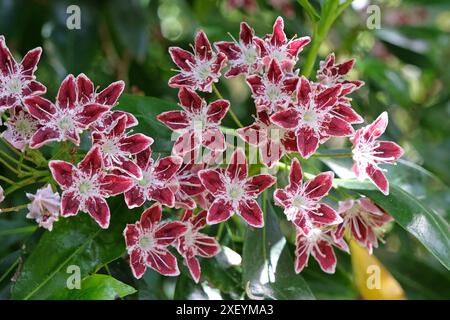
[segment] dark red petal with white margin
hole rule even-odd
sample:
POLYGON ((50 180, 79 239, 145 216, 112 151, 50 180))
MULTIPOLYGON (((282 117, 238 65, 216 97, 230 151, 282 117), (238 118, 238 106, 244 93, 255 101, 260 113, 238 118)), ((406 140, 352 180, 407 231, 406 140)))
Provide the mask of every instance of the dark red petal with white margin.
POLYGON ((298 83, 297 98, 300 105, 304 106, 308 106, 310 101, 310 94, 312 90, 311 85, 308 79, 303 76, 302 76, 299 81, 298 83))
POLYGON ((84 74, 83 73, 79 75, 78 75, 76 79, 76 83, 78 92, 78 99, 80 103, 87 103, 91 99, 94 94, 95 90, 93 82, 84 74))
POLYGON ((135 278, 140 279, 144 274, 146 270, 146 264, 144 258, 144 254, 140 248, 136 248, 131 252, 130 257, 130 266, 132 270, 132 272, 135 277, 135 278))
POLYGON ((33 135, 30 140, 30 148, 33 149, 37 149, 41 147, 43 145, 52 141, 56 141, 60 139, 60 133, 52 128, 47 127, 43 127, 39 129, 33 134, 33 135))
POLYGON ((310 37, 306 36, 298 39, 295 39, 289 42, 289 43, 287 46, 287 53, 293 57, 297 57, 299 53, 303 50, 303 47, 310 43, 311 40, 310 37))
POLYGON ((241 22, 240 27, 240 32, 239 37, 241 42, 247 46, 251 44, 253 41, 254 31, 247 23, 243 22, 241 22))
POLYGON ((298 152, 298 148, 296 136, 294 131, 289 131, 288 133, 287 131, 281 141, 282 144, 287 152, 298 152))
POLYGON ((109 227, 110 215, 110 211, 107 202, 103 198, 97 197, 91 197, 86 200, 85 205, 86 205, 86 209, 92 218, 99 224, 101 228, 106 229, 109 227))
POLYGON ((153 225, 158 223, 161 219, 162 215, 162 209, 161 205, 157 204, 154 204, 149 208, 145 210, 142 214, 139 222, 140 222, 141 227, 145 230, 149 230, 153 225))
POLYGON ((118 81, 111 83, 108 87, 101 91, 96 97, 96 102, 107 106, 114 106, 117 102, 118 99, 122 93, 125 87, 125 83, 122 81, 118 81))
POLYGON ((202 257, 208 258, 212 257, 216 255, 220 252, 221 249, 219 244, 215 238, 210 236, 204 235, 200 233, 198 233, 195 241, 195 245, 197 248, 197 254, 202 257))
POLYGON ((317 223, 324 225, 333 225, 338 224, 342 222, 342 218, 338 215, 334 209, 325 204, 320 204, 319 209, 318 207, 317 212, 313 213, 309 212, 309 215, 312 220, 317 223))
POLYGON ((243 200, 239 201, 238 208, 238 214, 250 225, 257 228, 260 228, 264 226, 263 214, 261 209, 256 201, 252 199, 247 199, 249 200, 243 200))
POLYGON ((176 258, 166 249, 158 249, 158 252, 152 251, 148 252, 147 261, 147 265, 156 271, 163 275, 170 276, 175 276, 179 274, 179 271, 176 258))
POLYGON ((228 201, 223 199, 216 199, 211 205, 208 211, 207 218, 207 223, 210 224, 215 224, 228 220, 231 216, 233 212, 232 204, 228 201))
POLYGON ((194 150, 198 149, 200 145, 200 137, 199 133, 193 130, 188 130, 178 137, 175 142, 172 148, 173 153, 174 153, 180 156, 184 156, 189 153, 190 153, 194 150))
POLYGON ((138 228, 135 224, 127 224, 125 230, 124 229, 124 234, 126 246, 127 248, 130 247, 137 245, 139 241, 140 233, 139 229, 138 228))
POLYGON ((22 68, 22 74, 28 76, 32 76, 36 68, 41 56, 42 50, 40 46, 29 51, 23 58, 21 62, 22 68))
POLYGON ((368 126, 364 128, 364 138, 369 141, 373 141, 384 133, 388 124, 388 113, 385 111, 372 123, 368 125, 368 126))
POLYGON ((17 62, 14 59, 10 51, 6 45, 5 40, 3 36, 0 36, 0 71, 2 71, 4 75, 5 74, 9 74, 12 70, 16 70, 17 66, 17 62))
POLYGON ((316 151, 319 146, 319 139, 316 134, 312 129, 308 128, 301 128, 296 132, 297 138, 297 143, 299 151, 303 158, 307 159, 308 158, 316 151))
POLYGON ((191 67, 190 67, 189 63, 194 64, 195 64, 195 59, 192 53, 177 47, 170 47, 169 49, 169 53, 171 57, 175 64, 183 70, 186 71, 191 71, 191 67))
POLYGON ((24 87, 22 92, 24 96, 30 95, 34 95, 46 93, 47 89, 44 85, 34 80, 30 81, 26 89, 24 87))
POLYGON ((190 75, 178 74, 169 79, 168 83, 169 87, 176 88, 190 87, 194 87, 198 84, 194 77, 190 75))
POLYGON ((389 194, 389 183, 382 170, 373 166, 374 165, 368 165, 366 169, 366 172, 369 178, 385 196, 389 194))
POLYGON ((187 230, 186 224, 180 221, 174 221, 172 222, 168 222, 158 225, 157 229, 156 229, 154 234, 155 240, 158 245, 165 246, 172 244, 176 240, 183 235, 187 230))
POLYGON ((222 194, 226 191, 224 182, 223 177, 217 170, 211 169, 207 169, 203 170, 201 170, 198 174, 201 182, 204 187, 210 192, 214 195, 217 195, 222 194))
POLYGON ((295 253, 296 257, 295 262, 295 269, 296 273, 300 273, 304 268, 304 267, 308 265, 309 255, 310 253, 308 249, 308 244, 306 239, 304 235, 300 234, 298 234, 296 240, 296 248, 295 253))
POLYGON ((257 75, 251 75, 246 78, 246 81, 250 88, 252 92, 252 94, 256 95, 260 95, 264 94, 265 88, 261 77, 257 75))
POLYGON ((298 186, 302 185, 303 176, 300 161, 296 158, 294 158, 291 163, 291 167, 289 175, 289 187, 290 189, 295 188, 295 190, 298 190, 298 186))
POLYGON ((62 109, 70 108, 71 109, 75 108, 77 101, 77 93, 75 77, 70 73, 62 82, 58 91, 57 98, 56 98, 58 106, 62 109))
POLYGON ((202 60, 211 60, 212 56, 212 50, 211 45, 206 35, 203 31, 201 31, 197 33, 195 40, 195 51, 198 57, 202 60))
POLYGON ((118 160, 118 163, 116 163, 112 166, 120 171, 136 179, 141 179, 142 177, 142 171, 140 167, 132 160, 128 158, 121 156, 117 156, 118 160))
POLYGON ((258 145, 263 142, 266 141, 267 137, 265 130, 262 129, 260 123, 256 122, 251 125, 246 127, 240 128, 236 130, 237 133, 240 137, 242 139, 246 142, 252 145, 258 145))
POLYGON ((171 179, 176 173, 178 171, 182 164, 182 158, 181 158, 177 156, 168 156, 170 157, 166 157, 159 159, 155 165, 154 172, 155 177, 159 180, 162 181, 167 181, 171 179))
POLYGON ((180 189, 184 192, 189 196, 194 196, 199 194, 205 190, 200 180, 197 175, 193 175, 187 178, 183 178, 180 182, 180 189))
POLYGON ((290 201, 290 197, 285 190, 281 189, 276 189, 274 193, 274 195, 275 203, 285 207, 289 205, 291 200, 290 201))
POLYGON ((234 60, 238 60, 241 55, 242 54, 241 49, 235 42, 229 42, 221 41, 214 43, 214 44, 217 50, 217 51, 221 52, 226 55, 227 59, 232 61, 234 60))
POLYGON ((225 116, 228 111, 230 106, 230 102, 226 100, 218 100, 213 102, 208 106, 207 115, 206 113, 208 123, 219 124, 220 124, 221 121, 225 116))
POLYGON ((258 196, 258 195, 271 186, 276 182, 276 178, 268 174, 262 174, 254 176, 253 176, 249 178, 248 179, 245 183, 244 187, 247 195, 254 197, 258 196))
POLYGON ((287 42, 287 38, 284 32, 284 22, 282 17, 278 17, 275 22, 273 28, 273 32, 272 36, 270 40, 271 44, 275 46, 280 46, 286 43, 287 42))
POLYGON ((49 167, 56 182, 64 189, 68 188, 73 185, 73 178, 76 174, 77 169, 70 163, 64 161, 58 160, 53 160, 49 162, 49 167))
POLYGON ((208 129, 203 131, 202 136, 202 145, 203 145, 207 148, 214 151, 223 151, 226 149, 225 140, 223 134, 220 129, 216 128, 210 128, 208 129))
POLYGON ((361 123, 365 120, 350 107, 342 104, 339 104, 333 108, 333 112, 334 114, 338 114, 341 119, 351 124, 354 124, 361 123))
POLYGON ((343 87, 339 84, 332 87, 326 89, 315 96, 315 102, 318 108, 324 109, 334 105, 337 101, 340 93, 343 87))
POLYGON ((299 124, 300 118, 300 113, 291 107, 290 109, 285 110, 277 112, 270 117, 271 121, 275 124, 285 129, 292 129, 296 128, 299 124))
POLYGON ((89 174, 91 176, 102 171, 103 167, 103 161, 101 153, 99 147, 94 147, 88 152, 84 158, 78 165, 78 169, 85 173, 89 174))
POLYGON ((124 196, 126 204, 127 204, 128 208, 132 209, 133 208, 142 206, 144 203, 146 198, 143 189, 138 187, 139 186, 135 186, 125 192, 124 196))
POLYGON ((75 192, 71 191, 66 191, 62 193, 61 204, 61 215, 65 217, 70 216, 76 215, 78 213, 80 205, 80 201, 76 196, 75 192))
POLYGON ((269 139, 265 144, 260 145, 259 152, 260 150, 260 154, 262 161, 267 167, 272 168, 281 158, 283 154, 283 146, 273 140, 269 139))
POLYGON ((185 129, 189 127, 190 123, 190 120, 186 112, 182 111, 167 111, 169 112, 164 112, 158 115, 157 117, 158 121, 162 122, 164 124, 169 128, 173 130, 185 129))
POLYGON ((185 258, 185 261, 186 265, 188 268, 195 283, 198 283, 200 279, 201 273, 201 269, 200 264, 197 258, 193 257, 189 258, 185 258))
POLYGON ((51 119, 52 115, 56 114, 56 109, 54 105, 48 100, 38 96, 24 98, 24 103, 27 109, 32 116, 41 121, 45 122, 51 119))
POLYGON ((193 218, 193 210, 184 210, 184 212, 180 220, 184 222, 188 221, 193 218))
POLYGON ((173 191, 169 188, 171 187, 166 187, 162 188, 157 188, 148 190, 147 197, 150 201, 152 199, 164 205, 169 207, 173 207, 175 204, 175 197, 173 191))
POLYGON ((305 195, 312 199, 319 199, 325 196, 329 191, 331 189, 334 176, 334 172, 328 171, 330 172, 325 172, 318 175, 308 182, 305 188, 305 195))
POLYGON ((267 73, 267 77, 269 81, 275 84, 278 84, 282 78, 283 75, 282 72, 281 68, 275 59, 273 59, 270 63, 267 73))
POLYGON ((143 134, 135 134, 130 136, 122 138, 119 143, 120 143, 119 147, 121 151, 125 152, 131 155, 134 154, 138 153, 146 149, 153 143, 153 139, 143 134))
POLYGON ((88 104, 83 107, 79 113, 77 113, 75 120, 79 123, 85 126, 87 126, 91 124, 100 118, 103 114, 109 110, 109 107, 105 106, 106 105, 94 104, 88 104))
POLYGON ((133 186, 133 181, 129 178, 125 176, 113 175, 114 174, 109 174, 99 179, 101 187, 101 192, 109 196, 114 196, 123 193, 128 190, 133 186))
POLYGON ((332 275, 335 271, 336 264, 337 262, 336 257, 333 249, 331 245, 324 241, 319 241, 315 247, 313 247, 312 254, 313 255, 323 271, 332 275))
POLYGON ((178 96, 180 103, 181 106, 187 111, 191 113, 199 113, 202 108, 204 104, 204 100, 194 91, 184 87, 182 87, 179 91, 178 96))
POLYGON ((245 179, 246 178, 248 173, 247 160, 243 150, 238 148, 233 153, 231 157, 230 161, 226 170, 226 174, 229 178, 233 180, 236 179, 241 181, 245 179))
POLYGON ((397 144, 395 142, 387 141, 379 141, 379 145, 374 151, 376 152, 376 156, 380 158, 383 158, 384 161, 389 162, 393 162, 398 159, 402 156, 404 152, 402 148, 397 144))
POLYGON ((354 134, 354 130, 351 125, 347 122, 335 116, 333 116, 330 121, 326 124, 326 127, 325 132, 330 136, 340 137, 351 136, 354 134))
MULTIPOLYGON (((225 54, 219 52, 216 56, 216 57, 215 61, 211 64, 211 71, 213 76, 217 78, 218 78, 218 74, 225 64, 227 60, 225 54)), ((208 81, 209 85, 211 84, 208 81)), ((211 89, 208 91, 211 92, 211 89)))

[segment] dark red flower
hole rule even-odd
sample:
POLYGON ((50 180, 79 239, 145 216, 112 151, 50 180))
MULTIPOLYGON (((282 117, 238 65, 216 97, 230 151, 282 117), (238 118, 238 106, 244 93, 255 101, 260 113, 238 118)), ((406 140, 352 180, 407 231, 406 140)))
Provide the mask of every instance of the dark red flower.
POLYGON ((103 158, 104 164, 106 169, 117 169, 137 179, 143 178, 141 169, 130 157, 150 147, 153 142, 153 139, 143 134, 138 134, 128 135, 126 132, 127 122, 128 118, 124 115, 111 125, 110 128, 102 132, 98 132, 94 131, 92 134, 92 142, 94 146, 99 146, 103 158))
POLYGON ((239 42, 234 41, 230 42, 221 41, 214 44, 217 50, 225 54, 230 65, 230 69, 224 75, 228 78, 237 76, 240 74, 251 74, 259 69, 259 63, 260 49, 254 42, 254 31, 247 23, 243 22, 240 25, 240 29, 239 42))
POLYGON ((132 187, 132 183, 131 179, 127 177, 110 174, 105 174, 101 153, 98 147, 94 147, 88 153, 83 160, 79 163, 77 167, 68 162, 57 160, 50 161, 49 167, 55 180, 60 186, 63 191, 61 199, 61 213, 64 217, 77 215, 79 211, 88 212, 93 219, 103 228, 109 228, 110 212, 109 207, 105 199, 122 193, 132 187))
POLYGON ((177 172, 174 177, 175 181, 170 184, 174 186, 175 206, 177 208, 192 209, 196 208, 196 204, 195 197, 205 191, 205 189, 202 184, 198 176, 198 172, 206 166, 202 164, 188 163, 184 163, 177 172))
POLYGON ((202 211, 194 216, 192 210, 186 210, 183 215, 182 220, 187 227, 187 231, 182 236, 178 238, 177 244, 177 248, 179 252, 183 257, 186 264, 195 282, 198 283, 201 275, 201 268, 197 256, 208 258, 212 257, 218 254, 221 249, 219 243, 212 237, 199 232, 203 228, 206 226, 206 221, 207 211, 202 211))
POLYGON ((276 189, 274 193, 275 203, 283 207, 288 220, 293 222, 299 228, 303 231, 305 235, 309 235, 314 224, 326 226, 340 224, 342 220, 335 210, 325 204, 319 202, 328 192, 332 186, 332 181, 334 176, 333 172, 325 172, 318 175, 306 183, 303 183, 303 178, 301 166, 297 158, 293 158, 291 165, 291 169, 289 177, 289 185, 283 189, 276 189))
POLYGON ((260 111, 256 120, 252 125, 238 129, 237 132, 242 139, 251 145, 255 145, 259 147, 260 157, 265 165, 271 168, 279 161, 284 154, 291 152, 297 152, 298 150, 295 133, 284 129, 271 123, 268 115, 266 111, 260 111))
POLYGON ((232 155, 230 162, 226 170, 216 169, 207 169, 199 171, 199 178, 204 186, 215 198, 208 211, 207 220, 208 224, 215 224, 225 221, 230 218, 233 213, 240 215, 249 225, 260 228, 264 226, 263 215, 261 209, 255 199, 262 192, 274 184, 276 180, 273 176, 266 174, 262 174, 250 177, 247 177, 248 173, 247 163, 245 155, 241 149, 237 149, 232 155))
POLYGON ((333 233, 335 241, 343 240, 345 230, 349 230, 353 238, 362 246, 367 248, 372 255, 373 248, 378 248, 378 239, 381 237, 377 231, 387 223, 392 221, 392 217, 374 203, 368 198, 363 197, 356 200, 351 199, 339 202, 339 207, 338 212, 344 220, 333 233))
POLYGON ((306 78, 302 77, 299 82, 297 90, 297 102, 286 110, 280 111, 271 116, 271 121, 283 128, 295 131, 296 133, 298 149, 303 158, 307 158, 313 154, 317 149, 320 143, 324 142, 330 137, 335 136, 339 137, 352 135, 354 131, 349 122, 344 119, 333 109, 339 98, 343 86, 339 84, 326 89, 322 89, 310 83, 306 78))
POLYGON ((177 182, 173 178, 182 165, 182 158, 175 156, 164 157, 155 161, 151 158, 152 151, 149 147, 136 155, 136 163, 142 171, 142 179, 133 179, 133 187, 125 192, 125 202, 129 208, 139 207, 143 205, 146 200, 154 200, 169 207, 173 207, 175 203, 174 188, 173 182, 177 182))
POLYGON ((6 110, 21 104, 23 99, 27 97, 44 94, 46 91, 46 87, 35 80, 34 72, 36 71, 38 62, 39 62, 42 51, 40 47, 33 49, 26 54, 19 64, 14 58, 6 45, 5 38, 0 35, 0 113, 6 110))
POLYGON ((218 81, 221 74, 220 72, 226 61, 226 55, 220 52, 217 54, 213 52, 211 45, 206 35, 203 31, 197 33, 195 40, 194 54, 177 47, 170 47, 169 52, 174 62, 180 69, 178 74, 172 77, 169 81, 169 86, 176 88, 186 87, 195 90, 210 92, 212 91, 212 84, 218 81))
POLYGON ((173 243, 186 232, 187 226, 182 221, 164 222, 160 222, 162 214, 162 207, 158 204, 154 204, 153 206, 144 211, 139 221, 134 224, 127 224, 124 234, 127 251, 130 257, 129 261, 133 275, 139 280, 144 274, 148 266, 163 275, 170 276, 177 276, 179 273, 176 257, 171 254, 167 247, 173 243))
POLYGON ((184 111, 170 111, 162 113, 156 118, 172 130, 180 134, 173 147, 173 151, 178 155, 183 155, 203 145, 205 147, 213 151, 221 151, 225 150, 225 139, 219 127, 222 120, 228 111, 230 105, 227 100, 217 100, 208 105, 200 96, 190 89, 184 88, 180 88, 179 95, 180 105, 184 111))
POLYGON ((246 80, 251 89, 253 99, 258 110, 265 110, 270 114, 280 110, 284 110, 289 104, 293 103, 294 94, 299 80, 298 76, 288 76, 283 73, 278 63, 275 59, 270 62, 269 70, 263 76, 257 75, 251 75, 246 78, 246 80))
POLYGON ((55 104, 39 96, 28 97, 24 99, 24 103, 31 115, 39 120, 42 127, 35 132, 31 139, 30 148, 38 148, 47 143, 54 141, 62 141, 69 140, 78 146, 80 141, 80 134, 86 129, 104 113, 109 110, 109 106, 87 100, 84 93, 80 90, 74 75, 68 75, 62 83, 59 89, 55 104))
POLYGON ((352 150, 354 162, 353 170, 359 179, 369 178, 383 194, 389 195, 389 183, 383 172, 387 170, 379 167, 380 164, 394 164, 404 153, 403 149, 395 143, 390 141, 377 141, 376 139, 384 133, 388 124, 388 116, 387 112, 383 112, 374 122, 356 131, 355 135, 351 139, 353 146, 352 150))

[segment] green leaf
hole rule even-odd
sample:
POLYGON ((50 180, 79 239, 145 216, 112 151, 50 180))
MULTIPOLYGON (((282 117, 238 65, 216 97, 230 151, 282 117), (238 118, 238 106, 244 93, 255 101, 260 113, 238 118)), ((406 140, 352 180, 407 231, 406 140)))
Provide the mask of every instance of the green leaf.
POLYGON ((67 280, 73 273, 67 273, 68 266, 73 265, 80 267, 81 279, 95 272, 108 263, 122 256, 126 252, 122 233, 126 223, 134 222, 138 219, 133 213, 137 210, 130 210, 126 208, 122 197, 117 197, 108 203, 111 209, 111 226, 106 230, 101 229, 87 213, 79 213, 76 217, 64 218, 55 224, 54 230, 44 234, 35 248, 25 262, 22 270, 13 289, 12 299, 45 299, 49 297, 55 292, 67 286, 67 280))
POLYGON ((367 181, 347 180, 335 179, 334 182, 337 187, 355 191, 368 197, 390 214, 396 221, 401 226, 418 239, 446 268, 450 270, 450 237, 449 226, 443 218, 427 207, 413 196, 399 187, 391 184, 390 189, 390 195, 384 196, 371 182, 367 181))
POLYGON ((124 94, 120 97, 118 109, 132 113, 139 121, 139 125, 133 128, 136 132, 143 133, 153 138, 155 142, 152 146, 153 152, 168 155, 171 153, 173 142, 171 139, 172 133, 168 128, 157 120, 156 121, 156 116, 163 112, 179 109, 179 108, 176 104, 157 98, 124 94))
POLYGON ((260 229, 248 228, 243 249, 243 284, 246 288, 247 296, 258 298, 262 297, 273 299, 314 299, 314 295, 301 275, 297 275, 294 270, 294 262, 286 244, 286 240, 282 234, 275 213, 275 211, 270 202, 266 200, 266 212, 265 227, 260 229))
POLYGON ((311 20, 311 21, 316 22, 320 20, 320 16, 315 9, 308 0, 298 0, 298 2, 303 8, 306 12, 311 20))
POLYGON ((64 289, 61 291, 56 293, 50 297, 51 299, 70 300, 113 300, 117 298, 122 298, 137 291, 132 287, 119 281, 111 276, 100 274, 95 274, 84 278, 81 282, 80 289, 64 289))

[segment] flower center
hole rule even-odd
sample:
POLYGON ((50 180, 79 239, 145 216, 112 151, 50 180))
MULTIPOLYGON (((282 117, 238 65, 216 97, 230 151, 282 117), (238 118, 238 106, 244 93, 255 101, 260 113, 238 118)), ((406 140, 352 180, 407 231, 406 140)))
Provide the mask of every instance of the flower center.
POLYGON ((205 62, 202 61, 197 67, 196 70, 196 76, 199 80, 203 81, 207 80, 211 73, 212 72, 209 63, 205 62))
POLYGON ((256 63, 258 55, 255 47, 253 46, 251 47, 250 47, 243 49, 243 59, 244 63, 248 65, 252 65, 256 63))
POLYGON ((279 87, 273 84, 268 84, 267 86, 266 93, 268 100, 272 102, 276 100, 280 97, 280 91, 279 87))
POLYGON ((17 132, 22 136, 27 136, 32 130, 32 125, 30 121, 28 119, 24 118, 21 118, 17 120, 15 124, 17 132))
POLYGON ((102 148, 102 152, 107 155, 112 155, 117 154, 119 150, 117 145, 118 145, 116 141, 112 140, 108 140, 106 141, 105 141, 101 148, 102 148))
POLYGON ((81 195, 87 196, 93 188, 92 183, 89 181, 86 180, 81 182, 80 183, 78 187, 79 191, 81 195))
POLYGON ((309 110, 305 112, 303 116, 303 121, 307 124, 313 125, 317 122, 318 118, 318 117, 317 113, 312 110, 309 110))
POLYGON ((60 118, 58 122, 58 127, 63 131, 71 131, 74 127, 74 123, 72 119, 69 115, 65 115, 60 118))
POLYGON ((241 200, 244 194, 244 190, 242 185, 238 183, 232 183, 228 188, 227 193, 231 200, 236 201, 241 200))
POLYGON ((16 75, 17 76, 12 76, 7 83, 7 90, 8 90, 10 94, 20 94, 22 91, 22 83, 20 77, 16 75))
POLYGON ((144 234, 139 240, 139 246, 143 249, 145 250, 149 250, 153 248, 155 244, 155 240, 152 235, 153 234, 144 234))

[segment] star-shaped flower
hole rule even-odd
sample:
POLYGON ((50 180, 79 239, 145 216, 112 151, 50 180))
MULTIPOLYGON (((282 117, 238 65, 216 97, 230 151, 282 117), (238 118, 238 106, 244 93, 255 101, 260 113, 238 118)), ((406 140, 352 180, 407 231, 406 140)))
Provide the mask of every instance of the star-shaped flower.
POLYGON ((206 35, 203 31, 197 33, 195 40, 194 54, 177 47, 170 47, 169 52, 174 62, 180 69, 178 74, 172 77, 169 81, 169 86, 176 88, 187 87, 193 90, 198 90, 206 92, 211 92, 213 83, 218 81, 221 74, 220 72, 226 62, 226 55, 220 52, 216 54, 212 50, 211 45, 206 35))
POLYGON ((198 176, 198 172, 206 166, 203 164, 198 164, 191 162, 193 163, 184 163, 177 172, 174 177, 175 181, 173 184, 175 186, 174 190, 175 202, 175 207, 178 208, 192 209, 196 208, 196 204, 195 197, 205 191, 205 189, 202 184, 198 176))
POLYGON ((295 133, 293 131, 289 131, 271 123, 267 111, 260 111, 256 120, 252 125, 236 130, 236 131, 242 139, 251 145, 255 145, 259 147, 260 156, 264 164, 270 168, 274 166, 281 158, 285 154, 291 152, 297 152, 298 150, 295 133))
POLYGON ((40 126, 37 120, 34 118, 25 110, 21 106, 17 106, 9 109, 9 119, 5 124, 7 129, 3 133, 2 131, 1 137, 7 141, 14 147, 19 150, 23 152, 30 142, 30 139, 39 128, 40 126))
POLYGON ((299 228, 303 231, 305 235, 309 235, 313 227, 313 223, 326 226, 340 224, 342 220, 335 210, 325 204, 319 202, 328 192, 332 186, 332 181, 334 176, 333 172, 323 172, 304 184, 301 166, 299 160, 294 158, 291 164, 291 169, 289 177, 289 185, 283 189, 276 189, 274 193, 275 204, 284 207, 284 212, 288 220, 293 222, 299 228))
POLYGON ((330 274, 334 274, 337 261, 333 248, 334 245, 343 250, 348 252, 348 247, 344 240, 342 240, 335 242, 330 234, 330 232, 319 227, 313 226, 309 235, 305 235, 301 230, 297 230, 295 257, 296 255, 295 264, 295 269, 296 273, 300 273, 308 264, 309 256, 312 254, 315 259, 318 263, 323 271, 330 274))
POLYGON ((335 112, 333 108, 338 100, 342 87, 341 83, 325 90, 311 84, 306 78, 302 77, 299 82, 297 90, 297 102, 286 110, 280 111, 271 116, 271 121, 283 128, 295 131, 297 139, 298 149, 303 158, 309 158, 317 149, 320 143, 324 142, 330 137, 335 136, 339 137, 352 135, 354 131, 352 127, 348 122, 335 112))
POLYGON ((274 58, 284 71, 289 73, 292 72, 295 65, 298 60, 298 55, 308 43, 312 40, 307 36, 296 39, 294 38, 288 40, 284 31, 284 21, 282 17, 278 17, 275 22, 273 28, 273 33, 267 36, 263 39, 254 39, 260 48, 262 57, 262 61, 265 66, 268 66, 274 58))
POLYGON ((175 203, 174 187, 176 191, 176 182, 173 178, 182 165, 182 158, 175 156, 164 157, 155 161, 151 158, 152 152, 150 148, 148 148, 136 155, 136 163, 142 171, 142 179, 133 179, 133 186, 129 190, 125 192, 125 202, 129 208, 139 207, 143 205, 146 200, 154 200, 168 207, 173 207, 175 203))
POLYGON ((108 129, 102 132, 92 132, 92 145, 100 147, 105 167, 108 169, 117 169, 137 179, 143 178, 141 169, 130 157, 150 147, 153 142, 153 139, 143 134, 136 134, 130 135, 124 131, 126 131, 128 118, 125 115, 120 118, 108 129))
POLYGON ((218 254, 221 249, 219 243, 212 237, 202 233, 199 231, 206 226, 206 221, 207 211, 202 211, 194 216, 192 210, 186 210, 183 215, 181 221, 183 221, 187 227, 187 231, 182 236, 178 238, 177 245, 177 249, 182 256, 195 282, 198 283, 201 275, 201 268, 197 256, 208 258, 212 257, 218 254))
POLYGON ((38 148, 47 143, 54 141, 64 141, 69 140, 78 146, 80 142, 80 134, 86 129, 104 113, 109 110, 109 106, 87 100, 82 96, 74 76, 69 74, 62 83, 59 89, 55 104, 41 97, 37 96, 29 97, 24 99, 24 103, 31 115, 39 120, 42 127, 35 132, 31 139, 30 148, 38 148))
POLYGON ((93 147, 87 154, 77 167, 68 162, 57 160, 50 161, 49 166, 55 181, 59 184, 63 191, 61 199, 61 215, 65 217, 77 215, 79 211, 88 212, 93 219, 103 228, 108 228, 110 219, 110 209, 105 199, 122 193, 131 188, 133 184, 130 178, 123 176, 105 173, 103 161, 99 147, 93 147))
POLYGON ((246 78, 246 80, 251 89, 253 99, 258 110, 266 110, 270 114, 280 110, 284 110, 287 106, 293 102, 294 94, 299 80, 299 76, 288 76, 283 73, 277 61, 274 58, 270 63, 270 65, 267 71, 263 76, 257 75, 251 75, 246 78))
POLYGON ((363 197, 356 200, 351 199, 339 202, 339 207, 338 212, 343 219, 343 221, 333 233, 334 240, 342 240, 344 236, 345 230, 349 230, 353 238, 362 246, 367 248, 372 255, 373 249, 378 247, 378 240, 381 236, 378 231, 381 228, 388 222, 392 221, 392 217, 374 203, 368 198, 363 197))
POLYGON ((40 47, 33 49, 26 54, 19 64, 14 58, 6 45, 5 38, 0 35, 0 113, 15 106, 21 105, 22 99, 26 97, 44 94, 46 91, 46 87, 35 80, 34 72, 36 71, 38 62, 39 62, 42 51, 40 47))
POLYGON ((176 257, 171 254, 167 247, 173 243, 186 232, 187 226, 182 221, 164 222, 160 222, 162 214, 162 207, 158 204, 154 204, 153 206, 144 211, 139 221, 134 224, 127 224, 124 234, 127 251, 130 257, 129 263, 133 274, 137 279, 141 278, 144 274, 148 266, 163 275, 170 276, 177 276, 179 273, 176 257))
POLYGON ((225 77, 229 78, 237 76, 241 74, 251 74, 259 69, 259 63, 260 49, 254 42, 254 31, 247 23, 243 22, 240 25, 240 29, 239 42, 234 41, 232 42, 221 41, 214 44, 217 50, 225 54, 230 65, 230 69, 225 73, 225 77))
POLYGON ((379 168, 379 164, 394 164, 404 153, 403 149, 396 143, 389 141, 380 141, 376 140, 384 133, 388 124, 388 116, 387 112, 383 112, 374 122, 356 131, 355 135, 350 139, 353 145, 352 150, 354 163, 353 170, 357 177, 362 180, 368 177, 384 195, 389 195, 389 183, 383 172, 388 170, 379 168))
POLYGON ((208 105, 205 100, 193 91, 186 88, 180 88, 179 95, 180 105, 184 111, 170 111, 162 113, 156 118, 170 129, 180 134, 173 146, 173 150, 175 154, 182 156, 191 151, 198 148, 202 145, 207 148, 213 151, 221 151, 225 150, 225 139, 219 127, 222 120, 228 111, 230 104, 227 100, 217 100, 208 105))
POLYGON ((204 186, 215 198, 208 211, 207 220, 208 224, 215 224, 225 221, 230 218, 233 213, 237 213, 251 226, 260 228, 264 226, 263 215, 260 207, 255 198, 262 192, 274 184, 276 180, 273 176, 266 174, 262 174, 250 177, 247 177, 248 173, 247 162, 244 152, 238 148, 232 155, 228 166, 226 170, 216 169, 207 169, 199 171, 199 178, 204 186))

